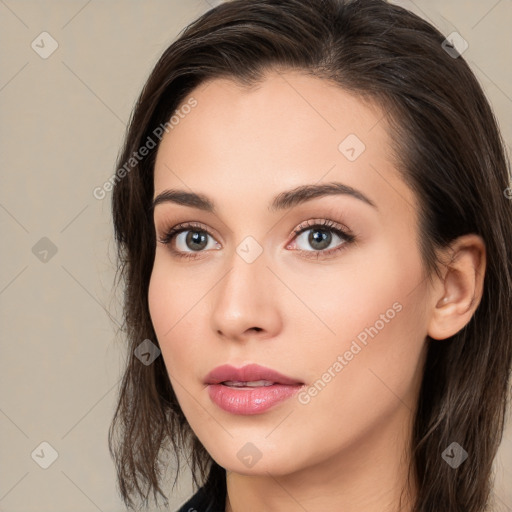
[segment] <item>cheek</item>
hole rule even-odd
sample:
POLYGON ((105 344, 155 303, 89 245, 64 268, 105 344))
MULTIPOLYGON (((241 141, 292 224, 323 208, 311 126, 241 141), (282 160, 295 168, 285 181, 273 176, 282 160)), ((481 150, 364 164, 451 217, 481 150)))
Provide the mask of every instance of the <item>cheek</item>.
POLYGON ((306 355, 301 357, 309 362, 308 382, 310 386, 302 396, 304 408, 314 430, 323 428, 327 416, 333 420, 331 424, 341 437, 348 429, 358 437, 386 421, 401 409, 413 409, 421 374, 422 355, 425 348, 426 318, 424 305, 425 289, 422 285, 422 269, 419 256, 410 252, 407 261, 400 256, 401 249, 390 245, 375 247, 377 254, 368 253, 369 259, 350 267, 351 272, 340 272, 338 277, 331 274, 324 284, 325 294, 308 286, 309 304, 316 304, 318 314, 334 333, 322 337, 322 350, 316 345, 315 350, 305 347, 306 355))
MULTIPOLYGON (((329 355, 309 359, 317 367, 311 374, 308 388, 302 396, 302 414, 308 418, 309 429, 313 432, 325 431, 327 423, 334 439, 338 439, 340 445, 354 445, 373 433, 383 432, 397 418, 406 416, 414 409, 422 374, 421 369, 425 347, 424 334, 417 326, 421 320, 421 313, 412 301, 400 297, 400 307, 393 309, 394 316, 385 313, 387 309, 376 310, 387 315, 388 324, 383 320, 375 320, 374 315, 365 317, 363 329, 354 325, 352 329, 357 334, 341 334, 336 344, 331 344, 328 349, 329 355)), ((321 443, 328 454, 330 443, 321 443)))
POLYGON ((295 339, 303 342, 302 352, 305 360, 324 364, 349 348, 352 340, 358 337, 363 343, 365 338, 372 339, 366 330, 376 325, 379 339, 388 338, 387 345, 400 344, 404 339, 393 329, 403 330, 404 318, 413 315, 419 330, 424 328, 421 318, 424 309, 407 307, 406 304, 417 302, 419 297, 412 292, 422 281, 422 270, 420 257, 412 247, 404 248, 391 239, 383 237, 362 248, 347 253, 338 265, 327 265, 313 270, 281 268, 280 274, 297 296, 302 299, 302 304, 290 297, 292 304, 285 314, 294 319, 292 324, 301 327, 295 339), (319 342, 310 344, 315 337, 319 342), (404 259, 404 252, 409 256, 404 259))
POLYGON ((196 313, 196 309, 201 307, 200 300, 203 293, 198 287, 190 286, 190 277, 184 282, 180 281, 179 272, 173 272, 166 264, 165 257, 156 257, 149 285, 148 296, 149 310, 154 329, 158 339, 166 366, 171 378, 176 375, 178 379, 184 368, 190 368, 190 362, 200 357, 194 344, 190 343, 190 339, 199 339, 197 334, 198 328, 197 322, 191 321, 196 313))
POLYGON ((194 426, 209 419, 202 417, 197 409, 195 400, 191 400, 191 393, 195 395, 201 391, 200 381, 201 377, 200 373, 201 362, 204 358, 200 343, 194 341, 205 339, 200 332, 200 325, 196 318, 205 318, 205 313, 200 311, 202 304, 200 300, 204 293, 202 289, 189 285, 196 279, 185 272, 185 277, 180 277, 181 273, 169 268, 165 256, 156 259, 151 277, 148 293, 148 299, 150 314, 155 332, 158 339, 163 360, 174 392, 184 414, 194 426))
POLYGON ((403 257, 405 249, 397 244, 377 243, 363 251, 359 251, 353 260, 348 258, 336 270, 327 267, 321 272, 315 272, 314 287, 311 280, 292 278, 296 281, 290 286, 296 291, 298 296, 307 298, 308 312, 301 308, 303 318, 296 317, 295 323, 297 327, 296 339, 301 341, 300 359, 307 363, 309 382, 315 381, 331 368, 331 372, 343 376, 332 381, 346 380, 351 390, 357 385, 359 395, 365 388, 367 397, 372 400, 372 392, 378 391, 373 397, 382 397, 382 392, 389 393, 385 386, 371 370, 383 375, 383 380, 391 385, 397 385, 406 393, 407 381, 411 382, 426 335, 426 320, 424 304, 425 290, 422 285, 422 268, 419 254, 410 248, 407 259, 403 257), (332 368, 338 357, 346 355, 346 364, 342 371, 335 372, 332 368))
POLYGON ((169 307, 176 304, 176 289, 168 286, 168 279, 162 271, 157 258, 151 275, 148 292, 148 303, 150 316, 156 333, 161 344, 165 339, 164 334, 172 328, 176 319, 174 318, 176 311, 174 307, 169 307))

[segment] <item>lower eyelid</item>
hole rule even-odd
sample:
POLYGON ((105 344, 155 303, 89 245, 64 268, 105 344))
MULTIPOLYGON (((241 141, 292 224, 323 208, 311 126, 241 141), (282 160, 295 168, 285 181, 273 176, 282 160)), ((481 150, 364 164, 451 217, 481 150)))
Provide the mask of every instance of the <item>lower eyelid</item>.
MULTIPOLYGON (((336 233, 341 240, 338 244, 331 248, 330 249, 316 250, 295 249, 295 251, 303 254, 303 257, 308 258, 320 259, 321 258, 328 258, 332 256, 339 251, 346 249, 356 238, 352 236, 347 234, 340 234, 336 233)), ((286 248, 288 249, 292 244, 296 244, 295 239, 292 243, 287 245, 286 248)), ((307 228, 306 232, 310 230, 307 228)))

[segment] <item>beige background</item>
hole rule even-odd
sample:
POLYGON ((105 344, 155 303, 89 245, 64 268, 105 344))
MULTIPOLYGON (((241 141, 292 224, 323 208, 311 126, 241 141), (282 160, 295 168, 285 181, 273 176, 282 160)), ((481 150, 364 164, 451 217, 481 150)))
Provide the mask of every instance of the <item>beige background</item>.
MULTIPOLYGON (((0 267, 0 293, 2 341, 0 363, 0 511, 18 512, 47 511, 109 511, 124 510, 116 493, 114 468, 108 453, 106 437, 125 354, 105 310, 120 311, 112 300, 113 252, 109 193, 104 200, 96 200, 91 192, 111 175, 131 108, 153 64, 182 28, 216 2, 203 0, 101 1, 40 1, 0 0, 0 88, 2 185, 0 189, 0 223, 2 243, 2 263, 0 267), (58 452, 58 459, 45 471, 30 456, 44 440, 58 452), (58 42, 58 49, 45 60, 30 45, 45 30, 58 42), (46 236, 58 251, 44 263, 33 253, 33 246, 46 236)), ((508 146, 512 140, 511 0, 403 1, 398 2, 428 19, 446 35, 457 29, 470 44, 465 56, 481 82, 497 114, 508 146)), ((498 510, 512 510, 512 490, 503 483, 512 481, 512 430, 509 425, 496 464, 498 510)), ((191 492, 190 480, 185 476, 170 510, 175 510, 191 492)))

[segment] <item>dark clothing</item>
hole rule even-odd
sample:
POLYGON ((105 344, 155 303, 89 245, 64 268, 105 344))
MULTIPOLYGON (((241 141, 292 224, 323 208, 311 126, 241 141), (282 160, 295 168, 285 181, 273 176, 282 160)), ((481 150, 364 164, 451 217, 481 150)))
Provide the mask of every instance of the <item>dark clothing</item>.
POLYGON ((208 496, 203 486, 176 512, 225 512, 225 494, 221 495, 218 492, 216 496, 208 496))

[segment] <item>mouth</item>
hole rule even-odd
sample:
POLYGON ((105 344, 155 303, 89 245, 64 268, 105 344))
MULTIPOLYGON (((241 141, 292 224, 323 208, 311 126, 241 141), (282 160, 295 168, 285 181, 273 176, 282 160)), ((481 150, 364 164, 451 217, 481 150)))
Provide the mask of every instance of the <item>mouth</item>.
POLYGON ((224 381, 219 384, 233 388, 249 389, 259 387, 265 387, 273 385, 277 383, 271 381, 263 380, 259 380, 257 381, 251 381, 247 382, 239 381, 224 381))
POLYGON ((224 365, 217 367, 210 372, 205 379, 205 384, 223 384, 232 387, 254 387, 269 386, 274 384, 285 385, 303 385, 304 383, 296 379, 284 375, 272 369, 255 364, 251 364, 240 368, 236 368, 230 365, 224 365))
POLYGON ((246 415, 259 414, 264 412, 297 393, 304 383, 298 380, 284 375, 272 369, 253 364, 238 369, 229 365, 224 365, 216 368, 209 373, 205 380, 210 398, 217 406, 229 413, 246 415))

